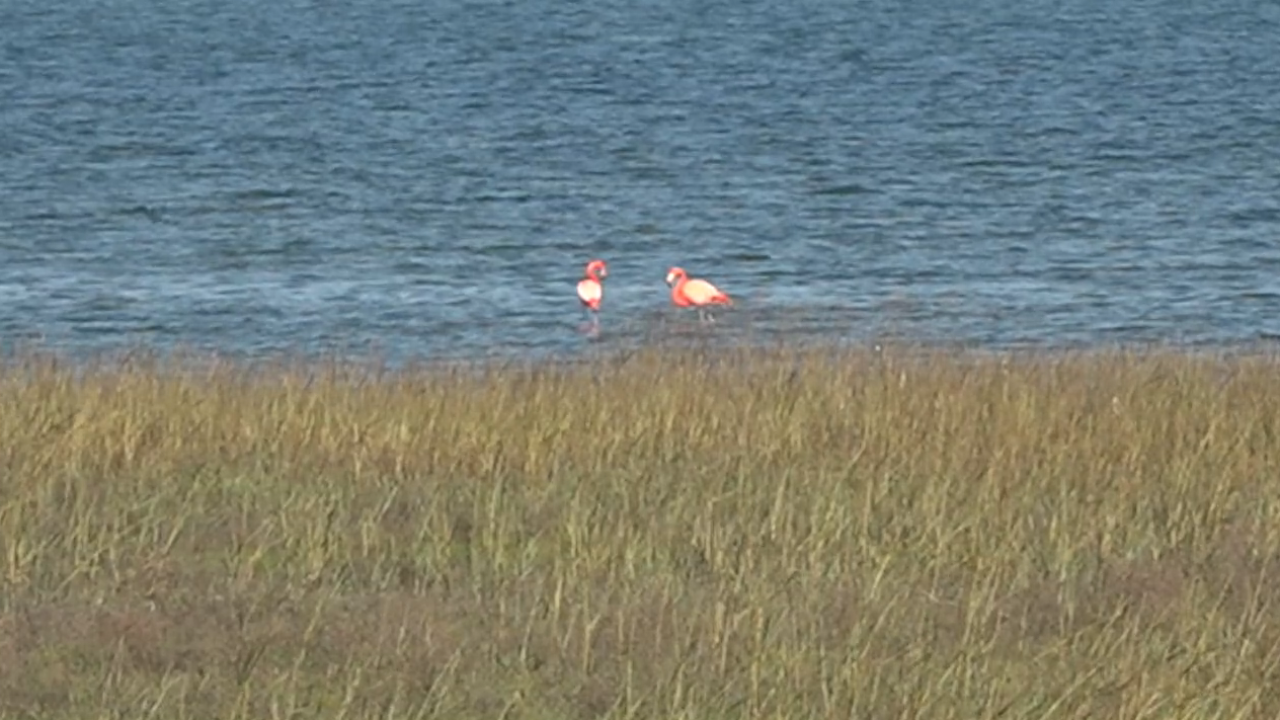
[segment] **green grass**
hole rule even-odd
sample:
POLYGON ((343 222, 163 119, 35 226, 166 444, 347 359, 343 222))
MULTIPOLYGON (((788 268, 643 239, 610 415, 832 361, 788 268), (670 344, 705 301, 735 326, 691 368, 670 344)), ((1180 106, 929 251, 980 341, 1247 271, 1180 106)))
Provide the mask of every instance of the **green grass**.
POLYGON ((652 352, 581 364, 379 371, 336 364, 193 364, 137 359, 82 368, 31 355, 0 368, 0 716, 42 718, 800 718, 1274 718, 1280 713, 1280 496, 1280 360, 1208 357, 1170 351, 978 355, 899 351, 736 351, 720 355, 652 352))

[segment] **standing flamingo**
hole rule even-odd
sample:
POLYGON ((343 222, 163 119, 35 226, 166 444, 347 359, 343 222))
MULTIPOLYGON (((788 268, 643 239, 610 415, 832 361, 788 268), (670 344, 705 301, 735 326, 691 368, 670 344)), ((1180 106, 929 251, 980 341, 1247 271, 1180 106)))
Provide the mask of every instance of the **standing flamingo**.
POLYGON ((582 304, 591 314, 593 322, 598 322, 598 314, 603 297, 603 285, 601 281, 607 276, 607 267, 605 261, 598 259, 593 259, 586 265, 583 278, 577 284, 577 294, 582 304))
POLYGON ((704 320, 712 319, 705 309, 709 305, 732 305, 732 300, 728 295, 706 280, 696 278, 690 279, 681 267, 672 267, 666 277, 666 283, 672 287, 671 296, 673 303, 679 307, 697 307, 700 318, 704 320))

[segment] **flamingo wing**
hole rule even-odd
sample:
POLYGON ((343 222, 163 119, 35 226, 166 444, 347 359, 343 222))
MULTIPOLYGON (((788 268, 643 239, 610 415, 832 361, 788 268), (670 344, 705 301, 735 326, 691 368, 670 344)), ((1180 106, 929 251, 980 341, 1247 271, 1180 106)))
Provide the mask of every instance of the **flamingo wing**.
POLYGON ((731 304, 729 296, 709 282, 701 279, 690 279, 682 284, 681 292, 690 304, 696 305, 719 304, 731 304))

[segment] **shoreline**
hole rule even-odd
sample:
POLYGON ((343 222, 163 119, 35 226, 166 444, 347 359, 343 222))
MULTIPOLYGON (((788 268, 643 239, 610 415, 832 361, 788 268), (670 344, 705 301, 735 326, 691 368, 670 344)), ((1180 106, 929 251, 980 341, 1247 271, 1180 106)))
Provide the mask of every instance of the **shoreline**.
POLYGON ((35 364, 91 372, 140 366, 179 372, 205 372, 230 369, 241 371, 334 371, 371 373, 377 376, 474 371, 561 369, 624 363, 636 357, 668 357, 673 359, 734 360, 821 356, 860 360, 881 357, 928 359, 949 358, 958 362, 987 361, 1054 361, 1106 357, 1180 357, 1221 361, 1244 360, 1280 361, 1280 343, 1269 340, 1230 344, 1112 343, 1045 345, 1041 344, 989 347, 974 343, 886 338, 880 340, 735 343, 696 342, 667 340, 624 347, 587 348, 587 352, 555 355, 502 355, 407 358, 393 363, 385 355, 335 352, 281 352, 254 354, 228 352, 179 346, 172 347, 136 345, 83 354, 33 345, 3 347, 0 353, 0 373, 35 364))

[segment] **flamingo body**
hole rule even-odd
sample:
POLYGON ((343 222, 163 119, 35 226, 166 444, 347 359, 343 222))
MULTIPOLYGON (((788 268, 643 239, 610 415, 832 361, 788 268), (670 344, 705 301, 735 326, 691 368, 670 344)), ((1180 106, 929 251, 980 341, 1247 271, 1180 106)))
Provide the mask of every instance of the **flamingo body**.
POLYGON ((675 267, 668 272, 667 281, 672 288, 671 297, 674 304, 679 307, 702 307, 710 305, 732 305, 732 300, 727 294, 708 281, 697 278, 688 278, 687 273, 679 267, 675 267))
POLYGON ((584 307, 594 313, 600 310, 604 292, 602 279, 607 277, 607 267, 605 261, 596 259, 591 261, 586 265, 583 278, 578 281, 576 288, 579 299, 584 307))
POLYGON ((591 311, 599 311, 601 302, 603 297, 603 287, 599 280, 590 277, 581 279, 577 284, 577 290, 578 296, 582 304, 591 311))

